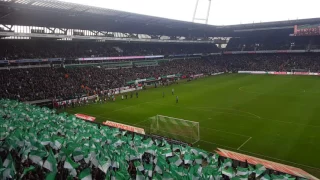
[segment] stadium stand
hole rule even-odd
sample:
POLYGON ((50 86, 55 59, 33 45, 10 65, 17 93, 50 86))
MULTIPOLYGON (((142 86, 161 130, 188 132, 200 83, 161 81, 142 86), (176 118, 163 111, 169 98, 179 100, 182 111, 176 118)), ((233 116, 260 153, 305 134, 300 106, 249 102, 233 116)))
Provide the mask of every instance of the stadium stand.
POLYGON ((93 95, 105 90, 117 88, 125 86, 127 82, 138 79, 153 78, 157 79, 160 77, 173 74, 178 74, 187 78, 195 74, 205 74, 209 75, 218 72, 236 72, 245 70, 254 71, 290 71, 293 69, 305 69, 312 72, 320 72, 319 56, 316 52, 315 54, 271 54, 227 55, 208 56, 201 59, 182 59, 162 61, 155 65, 140 67, 139 64, 134 65, 130 63, 100 64, 83 64, 87 66, 74 65, 69 68, 53 68, 49 67, 21 69, 6 69, 0 71, 0 84, 1 82, 0 96, 4 98, 18 99, 22 101, 28 101, 57 98, 68 99, 84 95, 93 95))
POLYGON ((0 59, 3 60, 30 59, 43 58, 64 58, 68 59, 86 57, 104 57, 123 56, 156 55, 188 54, 203 53, 220 52, 216 45, 212 44, 202 44, 195 46, 192 44, 165 44, 143 43, 116 43, 82 42, 76 42, 44 40, 32 40, 28 41, 24 40, 1 40, 0 43, 1 48, 0 53, 0 59))
POLYGON ((211 153, 183 144, 175 144, 162 138, 136 134, 110 127, 86 122, 66 113, 58 114, 53 110, 26 104, 15 101, 1 99, 0 103, 1 137, 1 156, 0 171, 3 179, 67 179, 75 177, 79 179, 145 179, 149 178, 156 179, 231 179, 235 180, 242 179, 295 179, 295 177, 277 172, 271 171, 260 164, 254 165, 246 163, 242 165, 230 159, 221 157, 216 153, 211 153))

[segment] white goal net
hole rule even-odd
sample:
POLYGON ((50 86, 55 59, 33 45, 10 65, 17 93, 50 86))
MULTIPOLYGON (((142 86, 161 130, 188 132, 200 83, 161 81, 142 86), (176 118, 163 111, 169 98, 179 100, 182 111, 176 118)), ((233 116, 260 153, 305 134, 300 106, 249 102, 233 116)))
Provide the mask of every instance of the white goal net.
POLYGON ((193 144, 199 141, 200 139, 199 122, 192 121, 181 119, 166 116, 160 115, 156 115, 158 116, 151 117, 150 120, 150 133, 153 134, 170 138, 193 144))

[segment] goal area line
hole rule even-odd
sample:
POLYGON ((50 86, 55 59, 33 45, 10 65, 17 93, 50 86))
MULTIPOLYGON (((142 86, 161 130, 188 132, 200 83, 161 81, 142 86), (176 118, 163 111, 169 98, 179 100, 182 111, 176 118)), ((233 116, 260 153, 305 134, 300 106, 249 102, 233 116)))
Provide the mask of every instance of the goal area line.
POLYGON ((159 116, 168 118, 172 118, 178 120, 185 121, 193 123, 198 123, 199 125, 199 122, 187 120, 173 117, 166 116, 157 114, 157 116, 159 116))

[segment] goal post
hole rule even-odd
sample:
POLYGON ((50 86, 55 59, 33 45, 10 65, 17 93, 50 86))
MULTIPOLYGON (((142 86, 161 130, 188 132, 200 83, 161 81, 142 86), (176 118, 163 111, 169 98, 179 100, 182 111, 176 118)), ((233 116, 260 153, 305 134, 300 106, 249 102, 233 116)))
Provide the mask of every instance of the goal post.
POLYGON ((200 135, 199 122, 191 121, 172 117, 160 115, 156 115, 156 116, 150 118, 150 133, 153 134, 170 138, 174 139, 193 144, 199 141, 200 139, 200 135))

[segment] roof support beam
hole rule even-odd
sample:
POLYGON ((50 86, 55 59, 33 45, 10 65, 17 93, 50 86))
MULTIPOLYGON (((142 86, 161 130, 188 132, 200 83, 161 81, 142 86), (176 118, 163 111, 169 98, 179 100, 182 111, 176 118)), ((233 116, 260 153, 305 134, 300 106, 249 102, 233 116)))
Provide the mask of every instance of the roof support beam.
POLYGON ((27 2, 28 5, 32 4, 37 0, 34 0, 30 1, 28 4, 27 2))
POLYGON ((62 30, 60 31, 64 32, 65 36, 67 33, 68 29, 60 28, 57 29, 62 30))
POLYGON ((104 35, 104 37, 107 33, 102 32, 100 31, 90 30, 90 32, 94 33, 95 36, 98 36, 99 34, 99 33, 104 35))
POLYGON ((12 11, 10 12, 5 14, 1 16, 0 15, 0 19, 2 19, 8 16, 12 13, 14 12, 12 11))
POLYGON ((13 26, 14 25, 3 25, 4 27, 11 31, 13 26))
POLYGON ((51 31, 52 35, 53 33, 54 35, 56 28, 52 28, 52 29, 49 27, 45 27, 50 31, 51 31))

